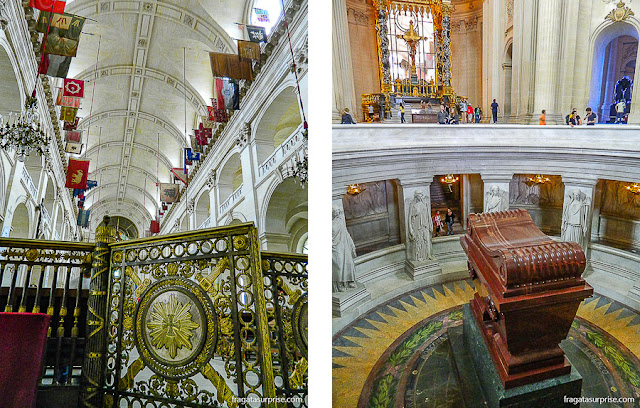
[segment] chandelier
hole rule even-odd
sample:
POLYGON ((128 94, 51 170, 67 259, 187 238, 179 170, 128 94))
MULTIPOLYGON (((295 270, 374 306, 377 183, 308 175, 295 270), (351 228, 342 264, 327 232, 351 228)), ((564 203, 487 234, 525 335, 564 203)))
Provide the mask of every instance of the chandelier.
POLYGON ((453 184, 459 180, 459 178, 458 177, 453 175, 454 174, 447 174, 443 179, 442 177, 441 182, 447 184, 453 184))
POLYGON ((351 195, 357 195, 366 190, 366 187, 362 185, 356 184, 351 184, 353 185, 348 185, 347 189, 347 193, 351 195))
POLYGON ((632 183, 634 184, 628 185, 627 184, 626 189, 630 191, 631 193, 636 194, 640 194, 640 184, 636 183, 632 183))
POLYGON ((48 151, 49 139, 40 128, 40 126, 37 109, 37 98, 28 96, 25 105, 25 110, 19 115, 10 115, 5 124, 4 118, 0 117, 0 148, 5 149, 15 148, 18 154, 17 159, 20 161, 25 161, 27 155, 33 151, 40 155, 44 155, 48 151))
POLYGON ((549 182, 550 180, 549 178, 541 174, 538 174, 533 177, 529 177, 527 178, 527 182, 533 184, 543 184, 549 182))

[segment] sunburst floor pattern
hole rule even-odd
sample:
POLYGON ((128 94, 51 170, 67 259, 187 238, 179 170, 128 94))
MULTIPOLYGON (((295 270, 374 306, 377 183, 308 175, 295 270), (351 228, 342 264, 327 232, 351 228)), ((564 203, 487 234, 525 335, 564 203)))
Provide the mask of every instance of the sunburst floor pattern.
MULTIPOLYGON (((447 328, 461 324, 461 305, 468 302, 475 292, 472 281, 466 280, 423 288, 403 295, 380 306, 362 316, 336 335, 333 340, 333 406, 346 408, 363 407, 415 407, 464 407, 451 363, 450 344, 447 338, 447 328)), ((628 406, 640 407, 640 314, 603 296, 596 295, 582 302, 568 338, 562 345, 575 366, 585 379, 583 383, 583 396, 634 396, 637 403, 628 406)))

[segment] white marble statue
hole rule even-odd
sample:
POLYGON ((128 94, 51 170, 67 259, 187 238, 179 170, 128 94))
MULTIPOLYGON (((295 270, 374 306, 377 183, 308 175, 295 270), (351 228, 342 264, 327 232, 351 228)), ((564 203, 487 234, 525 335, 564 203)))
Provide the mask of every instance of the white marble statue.
POLYGON ((342 209, 338 207, 333 207, 332 216, 332 274, 333 292, 342 292, 356 287, 355 278, 355 268, 354 259, 356 255, 356 250, 355 245, 346 227, 346 223, 342 209))
POLYGON ((485 193, 484 208, 484 213, 504 211, 508 210, 509 204, 509 200, 508 193, 500 189, 497 185, 493 185, 488 192, 485 193))
POLYGON ((409 239, 412 244, 412 253, 411 251, 412 260, 418 261, 433 260, 432 251, 432 244, 431 240, 433 229, 433 225, 431 216, 430 203, 425 197, 423 192, 415 191, 414 198, 409 207, 408 228, 409 239))
POLYGON ((568 193, 564 203, 562 218, 561 237, 562 241, 577 242, 580 246, 584 246, 586 236, 588 227, 588 218, 590 214, 591 199, 585 195, 582 191, 575 189, 568 193))

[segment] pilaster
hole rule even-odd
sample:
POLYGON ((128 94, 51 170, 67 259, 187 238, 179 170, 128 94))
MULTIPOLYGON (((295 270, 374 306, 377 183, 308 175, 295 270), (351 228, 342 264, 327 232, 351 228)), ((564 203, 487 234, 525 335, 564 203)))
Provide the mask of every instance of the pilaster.
POLYGON ((545 109, 548 124, 556 124, 561 114, 558 110, 556 105, 557 97, 559 48, 561 8, 562 4, 560 0, 540 0, 538 5, 537 41, 535 79, 534 114, 531 120, 535 123, 535 116, 545 109))
POLYGON ((484 185, 483 192, 483 204, 484 212, 490 212, 505 211, 509 209, 509 205, 510 183, 513 177, 513 173, 481 173, 481 177, 484 185))
POLYGON ((332 118, 333 123, 340 123, 340 110, 348 108, 352 115, 357 115, 357 108, 355 90, 353 76, 353 68, 351 56, 351 49, 347 16, 346 0, 332 0, 332 9, 333 13, 332 32, 333 39, 332 46, 333 99, 332 118))

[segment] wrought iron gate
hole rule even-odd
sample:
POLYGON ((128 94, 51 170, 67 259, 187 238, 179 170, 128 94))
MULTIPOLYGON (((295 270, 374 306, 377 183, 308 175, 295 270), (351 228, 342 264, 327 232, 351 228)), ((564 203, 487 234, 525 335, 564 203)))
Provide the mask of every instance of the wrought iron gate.
MULTIPOLYGON (((85 368, 87 386, 82 399, 86 406, 131 407, 209 407, 306 406, 306 257, 269 253, 261 260, 256 229, 250 224, 109 244, 110 252, 107 287, 100 291, 99 278, 92 282, 92 295, 104 295, 104 323, 94 315, 95 337, 105 336, 103 349, 88 347, 85 368), (288 402, 276 402, 275 396, 291 398, 288 402), (96 366, 102 366, 102 372, 96 372, 96 366)), ((97 246, 94 265, 94 276, 108 268, 97 246)))

